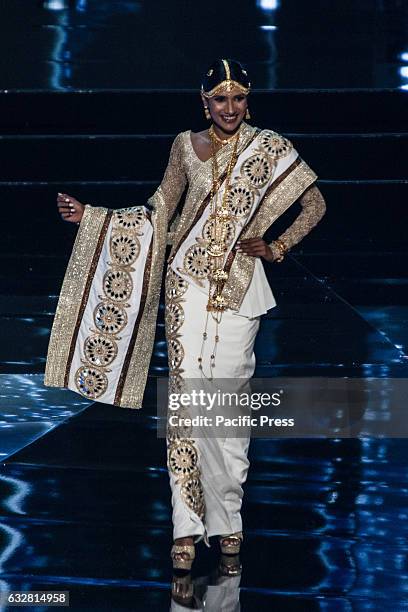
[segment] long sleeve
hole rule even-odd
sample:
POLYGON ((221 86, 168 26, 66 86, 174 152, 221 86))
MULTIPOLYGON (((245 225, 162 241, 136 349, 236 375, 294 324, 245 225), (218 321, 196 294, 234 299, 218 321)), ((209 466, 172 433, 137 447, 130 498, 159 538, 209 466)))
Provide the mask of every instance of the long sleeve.
POLYGON ((183 161, 183 149, 182 134, 179 134, 175 139, 171 148, 168 164, 161 183, 151 200, 154 207, 154 199, 157 194, 163 197, 168 213, 168 221, 169 223, 179 202, 187 183, 187 179, 183 161))
MULTIPOLYGON (((302 207, 301 211, 294 221, 284 233, 279 236, 279 240, 282 240, 289 250, 297 244, 314 228, 324 215, 326 210, 326 204, 323 196, 317 186, 313 183, 304 193, 299 200, 302 207)), ((273 240, 269 245, 275 258, 280 255, 280 251, 273 240)))

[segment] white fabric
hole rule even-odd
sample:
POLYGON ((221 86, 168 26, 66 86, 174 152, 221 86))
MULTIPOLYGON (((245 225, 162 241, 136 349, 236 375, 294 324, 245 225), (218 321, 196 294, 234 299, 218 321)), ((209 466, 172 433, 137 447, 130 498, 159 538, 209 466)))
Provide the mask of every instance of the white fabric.
MULTIPOLYGON (((153 234, 153 226, 147 217, 138 235, 140 243, 140 253, 137 260, 129 271, 133 284, 133 290, 127 304, 126 311, 128 323, 121 332, 117 342, 118 352, 117 356, 106 370, 108 384, 105 393, 97 399, 105 403, 113 404, 116 391, 116 385, 122 369, 128 345, 139 311, 144 271, 148 253, 153 234)), ((104 242, 79 330, 69 376, 68 388, 74 391, 79 392, 75 382, 75 375, 78 369, 84 365, 83 358, 84 344, 87 337, 92 335, 96 330, 94 319, 94 311, 97 305, 104 299, 103 288, 103 282, 104 274, 110 269, 108 264, 113 261, 110 252, 110 239, 114 228, 115 216, 113 216, 110 223, 104 242)))
MULTIPOLYGON (((243 530, 240 512, 243 493, 241 484, 245 481, 249 465, 247 457, 249 436, 244 438, 212 438, 198 437, 194 439, 199 454, 199 465, 206 509, 204 523, 185 504, 180 494, 180 486, 176 485, 174 475, 169 471, 172 492, 174 539, 189 536, 206 536, 229 534, 243 530)), ((213 371, 214 379, 249 379, 253 374, 255 367, 255 355, 253 349, 260 322, 260 318, 248 319, 228 310, 223 313, 218 333, 220 338, 217 349, 215 367, 213 371)), ((200 354, 206 315, 207 296, 191 282, 183 298, 184 322, 179 330, 181 343, 184 349, 184 358, 181 364, 184 380, 201 378, 197 358, 200 354)), ((209 375, 209 365, 215 331, 215 323, 210 315, 207 329, 208 337, 203 354, 203 364, 205 375, 209 375)), ((214 384, 206 381, 206 391, 214 384)), ((213 392, 217 391, 217 386, 212 388, 213 392)))
MULTIPOLYGON (((208 576, 201 578, 197 578, 192 581, 194 596, 194 609, 197 612, 241 612, 240 599, 240 589, 241 575, 233 576, 225 576, 221 575, 214 580, 213 578, 210 585, 208 576)), ((185 612, 187 606, 177 603, 172 599, 170 608, 170 612, 185 612)))
POLYGON ((264 270, 261 259, 257 257, 255 260, 255 265, 253 275, 241 305, 236 314, 250 318, 258 317, 264 314, 270 309, 276 306, 276 302, 264 270))

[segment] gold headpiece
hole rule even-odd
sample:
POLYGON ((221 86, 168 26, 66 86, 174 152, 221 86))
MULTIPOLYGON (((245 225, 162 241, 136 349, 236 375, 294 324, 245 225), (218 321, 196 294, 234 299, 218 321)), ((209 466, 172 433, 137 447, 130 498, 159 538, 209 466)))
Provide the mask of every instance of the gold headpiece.
MULTIPOLYGON (((224 66, 226 75, 226 79, 217 85, 211 90, 206 92, 202 85, 201 89, 202 93, 206 98, 210 98, 216 95, 220 95, 225 93, 229 93, 235 88, 239 90, 241 94, 247 95, 250 91, 251 86, 249 82, 248 88, 243 86, 243 85, 236 81, 231 79, 230 68, 227 60, 223 59, 222 61, 224 66)), ((243 74, 247 74, 245 70, 243 70, 243 74)))

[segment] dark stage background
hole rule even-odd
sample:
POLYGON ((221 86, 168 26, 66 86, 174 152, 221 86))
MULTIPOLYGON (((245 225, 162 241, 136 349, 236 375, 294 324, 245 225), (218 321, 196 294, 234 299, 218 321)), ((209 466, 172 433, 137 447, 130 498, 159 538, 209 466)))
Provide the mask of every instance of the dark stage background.
MULTIPOLYGON (((171 516, 164 443, 156 439, 154 395, 156 377, 168 374, 162 305, 144 410, 140 413, 83 401, 72 393, 41 387, 47 344, 58 293, 76 229, 59 221, 54 201, 59 190, 96 205, 118 207, 144 203, 160 181, 174 135, 186 129, 201 130, 206 126, 198 93, 202 73, 215 57, 235 57, 247 65, 255 89, 250 96, 252 123, 287 135, 316 173, 328 206, 323 222, 279 265, 265 266, 278 306, 263 318, 257 349, 257 375, 407 378, 407 269, 406 211, 407 191, 408 6, 404 0, 325 1, 321 0, 195 1, 0 0, 0 193, 2 216, 0 251, 0 369, 0 590, 70 590, 72 610, 169 610, 171 516)), ((243 610, 337 611, 408 610, 407 535, 407 449, 405 440, 361 438, 349 440, 253 440, 244 508, 245 540, 240 598, 243 610)), ((216 565, 215 546, 200 552, 193 576, 206 576, 213 589, 222 588, 211 573, 216 565)), ((295 206, 266 235, 272 240, 294 219, 301 207, 295 206)))

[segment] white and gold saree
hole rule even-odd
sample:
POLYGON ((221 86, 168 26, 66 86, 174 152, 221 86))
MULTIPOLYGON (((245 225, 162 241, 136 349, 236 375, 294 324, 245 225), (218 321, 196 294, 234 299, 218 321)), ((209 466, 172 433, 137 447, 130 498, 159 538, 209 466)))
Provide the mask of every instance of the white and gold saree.
MULTIPOLYGON (((162 183, 149 202, 154 209, 152 214, 142 206, 113 211, 105 208, 87 206, 81 223, 63 284, 50 340, 45 379, 45 385, 67 387, 92 399, 130 408, 140 408, 152 352, 164 258, 168 224, 187 183, 189 187, 184 208, 174 234, 169 265, 174 272, 201 290, 205 289, 205 241, 209 226, 208 214, 211 185, 211 161, 203 162, 198 159, 191 145, 190 132, 184 132, 177 137, 173 145, 167 170, 162 183)), ((256 260, 232 249, 237 239, 263 235, 268 228, 316 180, 316 175, 299 157, 289 141, 268 130, 259 130, 243 124, 239 140, 239 156, 233 172, 228 201, 237 221, 231 229, 231 240, 224 267, 229 276, 222 291, 231 310, 239 312, 245 297, 247 306, 251 304, 250 295, 259 296, 259 286, 252 284, 256 260)), ((231 150, 229 144, 219 153, 219 167, 223 175, 231 150)), ((247 309, 244 314, 255 316, 259 313, 247 309)), ((309 218, 306 229, 310 232, 311 224, 309 218)), ((272 298, 266 292, 266 302, 272 298)))
MULTIPOLYGON (((211 223, 209 215, 212 180, 211 161, 201 162, 193 149, 189 131, 175 138, 163 182, 149 201, 152 213, 144 205, 116 210, 86 206, 63 284, 50 339, 45 378, 45 385, 67 387, 91 399, 129 408, 141 408, 153 345, 167 239, 167 228, 186 185, 188 189, 182 213, 173 235, 166 277, 166 332, 169 360, 169 375, 176 388, 183 379, 198 378, 197 361, 206 311, 208 262, 206 258, 206 244, 211 223)), ((255 365, 253 348, 261 314, 275 304, 260 261, 233 249, 237 239, 263 236, 270 225, 304 194, 316 179, 316 175, 298 155, 290 142, 272 131, 253 128, 244 123, 239 134, 237 159, 226 198, 235 219, 229 226, 229 245, 223 268, 228 274, 222 289, 227 305, 222 322, 222 337, 215 376, 222 378, 251 378, 255 365)), ((242 485, 248 468, 247 453, 249 440, 244 438, 225 440, 199 438, 171 429, 168 436, 168 464, 172 490, 174 537, 222 534, 241 530, 242 485)), ((285 242, 292 247, 318 222, 324 212, 324 200, 302 198, 302 213, 285 233, 285 242)), ((219 167, 223 192, 226 167, 231 154, 231 147, 228 143, 219 153, 219 167)))

